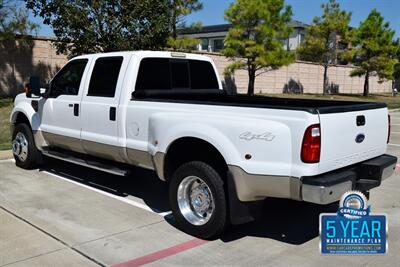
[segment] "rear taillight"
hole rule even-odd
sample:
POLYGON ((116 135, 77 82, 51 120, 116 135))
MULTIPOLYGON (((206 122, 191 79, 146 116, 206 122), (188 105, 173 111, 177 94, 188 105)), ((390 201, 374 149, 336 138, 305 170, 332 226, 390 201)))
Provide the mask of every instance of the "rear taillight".
POLYGON ((388 115, 388 130, 387 143, 389 143, 390 139, 391 126, 391 122, 390 115, 388 115))
POLYGON ((301 151, 301 160, 305 163, 318 163, 320 159, 321 141, 321 137, 320 124, 316 124, 309 126, 306 130, 304 134, 301 151))

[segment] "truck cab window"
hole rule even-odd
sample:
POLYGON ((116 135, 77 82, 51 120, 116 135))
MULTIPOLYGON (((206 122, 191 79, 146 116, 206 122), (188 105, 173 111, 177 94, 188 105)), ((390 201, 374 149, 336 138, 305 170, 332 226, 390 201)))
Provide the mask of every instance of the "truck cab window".
POLYGON ((218 89, 219 87, 218 80, 213 67, 211 63, 209 62, 197 60, 190 60, 189 63, 190 71, 191 89, 218 89))
POLYGON ((87 64, 88 59, 78 59, 70 62, 63 68, 61 70, 54 78, 51 82, 50 87, 50 97, 57 97, 61 95, 78 95, 81 81, 83 73, 87 64))
POLYGON ((87 96, 108 97, 114 97, 121 67, 123 61, 123 57, 105 57, 103 58, 97 58, 91 77, 87 96))
POLYGON ((211 63, 206 61, 196 60, 178 59, 156 58, 146 58, 141 61, 137 78, 136 86, 135 90, 139 91, 142 90, 157 90, 164 89, 162 90, 177 89, 217 89, 219 88, 217 76, 211 63))
POLYGON ((136 90, 151 90, 170 89, 171 87, 170 69, 169 64, 169 59, 165 58, 146 58, 141 61, 139 71, 137 77, 136 90))

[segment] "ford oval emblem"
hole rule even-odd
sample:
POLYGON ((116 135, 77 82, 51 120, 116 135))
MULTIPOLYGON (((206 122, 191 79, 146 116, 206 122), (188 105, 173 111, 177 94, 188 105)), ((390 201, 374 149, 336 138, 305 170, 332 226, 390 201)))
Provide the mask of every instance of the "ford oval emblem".
POLYGON ((363 134, 358 134, 356 137, 355 141, 357 142, 355 143, 362 143, 364 141, 365 137, 365 135, 363 134))

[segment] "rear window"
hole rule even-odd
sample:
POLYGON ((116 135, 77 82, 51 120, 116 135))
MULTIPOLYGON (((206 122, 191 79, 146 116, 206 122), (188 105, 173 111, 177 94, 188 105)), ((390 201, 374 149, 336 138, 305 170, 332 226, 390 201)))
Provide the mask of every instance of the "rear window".
POLYGON ((171 85, 172 88, 182 89, 186 88, 190 88, 190 79, 189 75, 188 62, 184 60, 171 60, 170 62, 171 80, 172 84, 171 85))
POLYGON ((178 59, 158 58, 146 58, 141 61, 135 90, 157 90, 164 89, 162 90, 177 89, 218 89, 219 87, 217 78, 212 64, 209 62, 197 60, 178 59))
POLYGON ((169 63, 169 59, 165 58, 146 58, 141 61, 138 74, 138 78, 136 84, 136 90, 143 90, 164 89, 171 89, 171 81, 169 63))
POLYGON ((191 88, 194 89, 218 89, 218 81, 214 70, 210 62, 195 60, 190 60, 189 62, 190 70, 191 88))
POLYGON ((109 97, 114 97, 115 93, 121 66, 122 65, 123 57, 105 57, 103 58, 99 58, 96 60, 94 68, 91 76, 88 93, 88 96, 109 97))

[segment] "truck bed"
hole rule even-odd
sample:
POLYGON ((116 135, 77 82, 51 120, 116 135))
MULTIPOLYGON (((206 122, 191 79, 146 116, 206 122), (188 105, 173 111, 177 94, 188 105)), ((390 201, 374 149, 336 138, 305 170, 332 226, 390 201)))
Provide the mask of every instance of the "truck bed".
POLYGON ((332 100, 323 100, 283 98, 262 96, 232 95, 225 94, 225 91, 218 89, 198 89, 194 90, 182 89, 175 89, 173 90, 160 90, 136 91, 132 93, 132 100, 165 102, 184 103, 211 105, 216 105, 235 106, 261 108, 299 110, 315 114, 322 114, 346 112, 383 108, 387 107, 385 103, 375 102, 342 101, 332 100))

